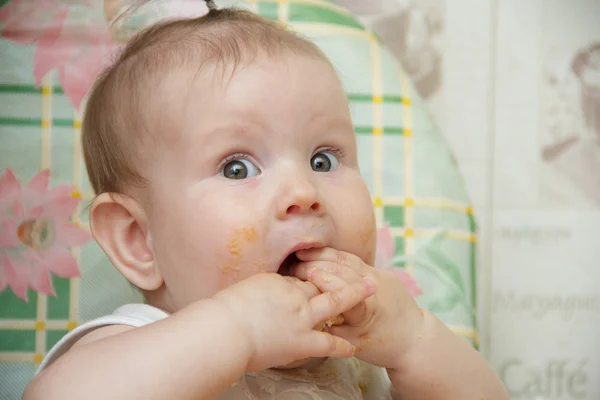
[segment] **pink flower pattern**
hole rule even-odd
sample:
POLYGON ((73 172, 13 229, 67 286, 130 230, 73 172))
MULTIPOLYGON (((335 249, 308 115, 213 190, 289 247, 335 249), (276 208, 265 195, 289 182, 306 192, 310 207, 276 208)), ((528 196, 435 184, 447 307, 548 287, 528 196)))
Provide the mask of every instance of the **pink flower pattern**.
POLYGON ((12 0, 0 8, 1 37, 22 45, 35 45, 33 72, 36 84, 39 86, 43 77, 52 70, 58 70, 58 79, 68 97, 75 108, 79 108, 83 99, 115 47, 111 41, 110 33, 101 9, 94 10, 104 2, 96 0, 12 0))
POLYGON ((421 295, 423 292, 414 278, 405 269, 391 265, 391 261, 395 254, 396 250, 395 241, 388 224, 377 230, 377 250, 376 255, 375 268, 391 270, 390 271, 397 275, 407 288, 410 294, 415 297, 421 295))
POLYGON ((0 292, 9 287, 16 296, 27 302, 27 288, 49 295, 55 295, 50 273, 66 278, 79 277, 78 265, 68 248, 81 246, 91 239, 91 235, 84 229, 72 223, 70 219, 80 201, 77 197, 72 196, 72 188, 68 185, 60 185, 48 190, 49 170, 42 171, 35 175, 28 184, 23 187, 10 169, 6 169, 0 180, 0 292))

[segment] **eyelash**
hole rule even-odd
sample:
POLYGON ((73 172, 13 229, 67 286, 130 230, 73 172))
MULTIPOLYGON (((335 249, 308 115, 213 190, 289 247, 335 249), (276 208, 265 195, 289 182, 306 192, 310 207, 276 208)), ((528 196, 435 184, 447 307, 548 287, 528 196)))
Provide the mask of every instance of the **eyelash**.
POLYGON ((344 157, 345 154, 343 150, 338 148, 332 147, 325 147, 327 148, 318 149, 320 150, 316 151, 312 157, 317 154, 323 152, 327 152, 332 154, 337 157, 340 162, 344 157))
MULTIPOLYGON (((221 162, 218 168, 219 171, 227 164, 233 161, 240 160, 244 160, 242 159, 248 160, 252 158, 249 155, 244 153, 237 153, 239 154, 234 154, 227 157, 221 162)), ((311 158, 315 155, 322 152, 326 152, 331 153, 336 156, 339 160, 343 159, 345 154, 343 150, 338 148, 331 147, 328 147, 317 150, 311 158)))
POLYGON ((238 160, 246 159, 250 159, 250 156, 247 154, 241 153, 239 154, 234 154, 227 157, 222 161, 220 168, 224 167, 224 166, 233 161, 238 160))

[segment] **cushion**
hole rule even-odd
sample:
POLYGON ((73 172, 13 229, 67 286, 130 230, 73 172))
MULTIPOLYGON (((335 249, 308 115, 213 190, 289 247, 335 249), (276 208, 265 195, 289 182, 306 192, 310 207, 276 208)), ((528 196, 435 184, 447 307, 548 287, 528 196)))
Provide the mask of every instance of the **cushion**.
MULTIPOLYGON (((93 196, 84 167, 80 143, 81 111, 88 89, 108 56, 128 35, 146 23, 176 12, 195 13, 186 7, 176 10, 150 6, 109 29, 107 22, 117 16, 121 0, 98 2, 29 1, 23 0, 0 0, 0 185, 0 399, 18 399, 47 350, 68 331, 88 320, 111 312, 122 303, 143 301, 141 296, 116 271, 89 234, 87 207, 93 196)), ((358 141, 361 171, 372 194, 379 231, 377 268, 392 268, 401 277, 422 306, 434 312, 458 334, 477 345, 475 313, 475 221, 457 165, 411 81, 380 39, 361 25, 353 15, 331 1, 317 0, 264 1, 238 1, 234 3, 281 23, 314 41, 330 57, 345 85, 358 141)), ((230 1, 217 1, 219 6, 234 4, 230 1)))

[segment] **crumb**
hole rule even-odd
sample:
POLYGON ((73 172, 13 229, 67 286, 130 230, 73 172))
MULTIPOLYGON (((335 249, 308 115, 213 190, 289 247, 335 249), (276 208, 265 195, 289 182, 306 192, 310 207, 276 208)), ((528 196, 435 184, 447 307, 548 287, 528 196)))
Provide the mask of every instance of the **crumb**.
POLYGON ((363 395, 365 394, 367 390, 367 386, 364 382, 360 382, 358 385, 360 390, 363 395))
POLYGON ((343 324, 344 322, 344 318, 342 315, 338 315, 338 316, 331 318, 325 322, 325 324, 327 327, 338 326, 343 324))
POLYGON ((227 245, 228 248, 230 253, 235 256, 240 255, 241 249, 240 249, 238 241, 236 237, 231 238, 231 239, 227 245))
POLYGON ((424 311, 425 310, 421 309, 419 310, 422 316, 424 316, 424 311))
POLYGON ((339 316, 335 317, 329 319, 323 323, 320 324, 315 327, 314 330, 321 331, 323 331, 334 326, 338 326, 343 324, 344 323, 344 319, 342 315, 337 315, 339 316))

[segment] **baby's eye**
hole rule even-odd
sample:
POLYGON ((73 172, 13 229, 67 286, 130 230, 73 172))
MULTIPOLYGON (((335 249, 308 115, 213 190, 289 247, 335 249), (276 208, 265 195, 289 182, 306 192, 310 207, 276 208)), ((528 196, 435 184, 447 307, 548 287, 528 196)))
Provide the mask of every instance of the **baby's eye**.
POLYGON ((221 173, 225 178, 230 179, 245 179, 248 177, 255 176, 259 174, 258 168, 248 160, 244 159, 239 159, 228 162, 222 169, 221 173))
POLYGON ((311 162, 311 167, 314 171, 319 172, 327 172, 335 170, 339 165, 340 163, 338 159, 333 153, 329 152, 319 152, 312 157, 311 162))

